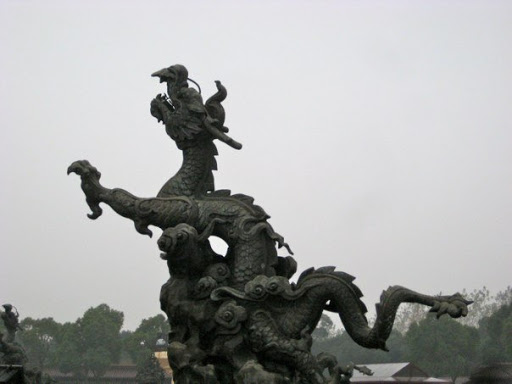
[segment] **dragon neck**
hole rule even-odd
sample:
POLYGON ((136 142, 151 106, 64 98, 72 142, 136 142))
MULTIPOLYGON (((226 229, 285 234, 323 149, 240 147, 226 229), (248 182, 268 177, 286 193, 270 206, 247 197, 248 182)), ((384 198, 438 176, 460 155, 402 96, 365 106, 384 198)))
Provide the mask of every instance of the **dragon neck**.
POLYGON ((360 293, 358 288, 346 279, 331 273, 313 273, 302 281, 298 281, 298 289, 304 289, 306 292, 298 299, 288 303, 293 310, 283 311, 278 322, 282 326, 285 333, 292 337, 297 337, 304 328, 314 329, 318 323, 327 302, 330 301, 330 307, 336 307, 335 311, 340 315, 343 324, 345 328, 352 337, 357 336, 366 337, 370 331, 365 315, 366 309, 360 298, 360 293))
POLYGON ((201 196, 214 189, 214 183, 213 170, 217 170, 215 157, 217 154, 217 149, 211 139, 205 139, 200 141, 194 140, 192 144, 186 143, 181 143, 177 146, 183 151, 183 162, 178 172, 170 179, 166 182, 157 195, 158 197, 181 196, 201 196))

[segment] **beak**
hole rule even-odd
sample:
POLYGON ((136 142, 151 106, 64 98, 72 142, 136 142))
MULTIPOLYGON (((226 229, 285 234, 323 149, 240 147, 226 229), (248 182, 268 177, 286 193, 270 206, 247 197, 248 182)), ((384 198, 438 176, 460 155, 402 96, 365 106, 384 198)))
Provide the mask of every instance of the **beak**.
POLYGON ((162 82, 166 81, 166 79, 172 78, 174 75, 170 72, 168 68, 164 68, 160 70, 156 72, 155 72, 150 76, 155 77, 161 78, 160 79, 161 84, 162 82))

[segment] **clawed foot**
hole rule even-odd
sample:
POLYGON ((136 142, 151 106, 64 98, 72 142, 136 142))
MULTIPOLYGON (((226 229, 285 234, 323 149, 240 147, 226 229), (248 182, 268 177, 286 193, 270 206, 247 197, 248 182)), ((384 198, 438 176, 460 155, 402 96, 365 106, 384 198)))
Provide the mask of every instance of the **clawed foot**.
POLYGON ((429 312, 436 313, 436 317, 439 318, 443 315, 446 314, 453 318, 465 317, 468 313, 468 306, 474 302, 465 299, 458 293, 451 296, 444 300, 435 301, 429 312))
POLYGON ((74 162, 68 167, 67 172, 68 175, 74 173, 80 176, 82 181, 81 185, 82 189, 86 196, 86 201, 93 213, 86 215, 91 219, 95 219, 102 215, 102 210, 98 204, 101 200, 99 196, 102 188, 99 182, 101 175, 99 171, 86 160, 80 160, 74 162))

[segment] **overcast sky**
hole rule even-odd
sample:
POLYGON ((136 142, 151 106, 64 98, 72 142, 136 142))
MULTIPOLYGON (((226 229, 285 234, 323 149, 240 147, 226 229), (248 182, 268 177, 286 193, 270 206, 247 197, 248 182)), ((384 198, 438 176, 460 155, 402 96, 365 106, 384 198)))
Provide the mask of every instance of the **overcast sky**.
POLYGON ((226 123, 233 138, 245 145, 239 152, 219 142, 217 188, 251 195, 272 217, 270 222, 292 247, 301 271, 311 266, 333 265, 355 276, 370 309, 382 290, 395 283, 426 293, 449 293, 486 286, 496 293, 512 283, 512 3, 507 1, 93 1, 38 1, 0 0, 1 73, 0 84, 0 208, 0 301, 13 303, 24 317, 53 317, 59 321, 74 321, 89 307, 105 303, 125 313, 125 328, 134 329, 142 319, 159 313, 159 289, 169 276, 156 244, 160 229, 152 240, 135 232, 132 222, 117 215, 107 206, 99 220, 91 222, 78 176, 65 174, 70 162, 86 158, 101 171, 104 186, 124 188, 141 197, 152 197, 181 164, 181 154, 149 112, 150 100, 166 88, 149 75, 162 67, 178 63, 188 66, 190 77, 201 84, 205 98, 215 92, 214 80, 221 80, 228 90, 226 123))

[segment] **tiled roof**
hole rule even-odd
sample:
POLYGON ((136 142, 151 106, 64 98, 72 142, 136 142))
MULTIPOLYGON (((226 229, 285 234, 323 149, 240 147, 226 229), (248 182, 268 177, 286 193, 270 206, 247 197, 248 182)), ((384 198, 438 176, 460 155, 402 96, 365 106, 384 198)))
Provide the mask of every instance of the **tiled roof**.
POLYGON ((370 364, 363 364, 373 372, 373 376, 367 376, 358 371, 354 370, 351 382, 356 383, 378 383, 393 382, 398 383, 402 382, 425 383, 452 383, 452 380, 446 380, 429 377, 429 375, 418 367, 411 363, 407 362, 403 363, 370 364))
POLYGON ((351 383, 357 384, 360 383, 369 383, 367 384, 376 383, 405 383, 403 382, 412 383, 425 383, 446 384, 450 384, 453 382, 450 380, 446 380, 433 378, 417 377, 400 378, 388 377, 383 377, 365 376, 363 377, 351 378, 351 383))
MULTIPOLYGON (((374 373, 372 377, 391 377, 411 363, 406 362, 404 363, 397 363, 375 364, 361 364, 367 367, 374 373)), ((358 371, 354 370, 353 377, 368 377, 362 373, 358 371)))

